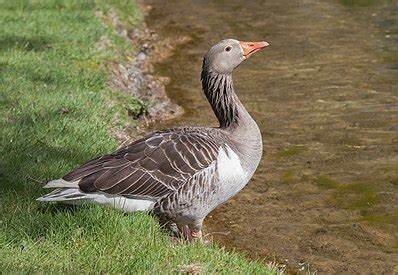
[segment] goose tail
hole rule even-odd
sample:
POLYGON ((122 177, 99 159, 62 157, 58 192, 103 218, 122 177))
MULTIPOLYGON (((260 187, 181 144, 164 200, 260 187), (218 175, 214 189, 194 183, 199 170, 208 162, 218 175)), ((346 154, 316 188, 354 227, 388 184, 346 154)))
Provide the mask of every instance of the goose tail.
MULTIPOLYGON (((81 203, 85 202, 90 201, 89 194, 86 194, 81 191, 77 188, 56 188, 56 189, 49 193, 41 197, 37 198, 38 201, 47 202, 61 202, 75 204, 81 203)), ((50 188, 45 186, 44 188, 50 188)))
POLYGON ((38 201, 45 202, 58 202, 70 204, 78 204, 87 203, 87 202, 105 205, 121 210, 125 212, 148 211, 153 209, 155 201, 142 198, 130 198, 125 196, 108 194, 101 192, 86 193, 80 190, 77 182, 71 182, 59 179, 48 182, 43 188, 55 188, 53 191, 41 197, 37 198, 38 201))
POLYGON ((58 179, 50 181, 42 188, 79 188, 78 183, 78 181, 72 181, 74 182, 63 180, 65 179, 58 179))

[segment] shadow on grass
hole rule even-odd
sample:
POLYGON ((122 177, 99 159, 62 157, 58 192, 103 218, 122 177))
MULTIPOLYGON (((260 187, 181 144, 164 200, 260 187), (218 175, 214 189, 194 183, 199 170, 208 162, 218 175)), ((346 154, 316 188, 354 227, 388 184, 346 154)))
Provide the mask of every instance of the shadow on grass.
POLYGON ((13 49, 25 51, 43 51, 50 48, 51 42, 49 38, 45 37, 38 36, 32 37, 27 37, 10 35, 6 35, 4 36, 0 36, 0 51, 11 49, 13 49))
MULTIPOLYGON (((64 114, 59 110, 52 110, 45 113, 40 113, 34 116, 30 113, 26 113, 13 120, 7 121, 14 126, 9 126, 11 141, 4 137, 1 150, 2 154, 0 158, 0 175, 1 179, 0 188, 2 192, 1 196, 7 196, 7 193, 21 192, 28 196, 27 190, 32 193, 33 197, 41 193, 41 188, 47 181, 57 177, 61 177, 72 169, 94 158, 104 154, 98 146, 88 145, 86 140, 77 138, 73 142, 63 145, 58 140, 62 140, 64 136, 77 136, 74 127, 65 122, 65 127, 57 130, 57 126, 50 130, 47 129, 50 124, 54 123, 59 124, 60 117, 70 115, 64 114), (98 151, 93 153, 97 148, 98 151)), ((73 120, 81 119, 77 111, 73 115, 73 120)), ((73 108, 70 112, 74 112, 73 108)))
POLYGON ((47 67, 43 66, 37 66, 37 64, 25 64, 22 66, 18 66, 12 65, 6 62, 2 62, 0 65, 0 74, 1 72, 0 78, 8 78, 6 77, 13 78, 20 77, 26 80, 32 81, 33 84, 39 84, 41 83, 49 85, 51 84, 66 85, 65 79, 66 81, 68 78, 68 74, 65 72, 61 72, 48 66, 47 67))
POLYGON ((18 1, 5 1, 2 5, 2 10, 8 10, 12 11, 19 10, 29 11, 44 10, 56 10, 54 11, 61 10, 70 11, 77 10, 75 11, 89 10, 93 10, 96 6, 90 1, 72 1, 68 2, 58 1, 38 1, 20 0, 18 1))

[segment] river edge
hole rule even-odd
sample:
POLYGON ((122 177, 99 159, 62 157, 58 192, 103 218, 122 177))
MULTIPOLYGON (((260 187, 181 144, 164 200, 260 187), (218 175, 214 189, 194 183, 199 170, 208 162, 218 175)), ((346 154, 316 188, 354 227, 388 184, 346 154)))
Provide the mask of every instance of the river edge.
MULTIPOLYGON (((296 206, 286 207, 286 202, 295 204, 295 200, 291 201, 287 200, 282 200, 283 196, 279 195, 275 192, 275 188, 280 188, 283 194, 289 194, 290 191, 296 192, 301 189, 303 191, 303 206, 301 209, 312 211, 310 208, 305 209, 309 203, 307 202, 318 197, 314 192, 317 190, 323 195, 326 203, 330 198, 333 205, 324 208, 328 211, 332 211, 334 215, 326 216, 329 218, 338 217, 338 220, 344 221, 344 217, 348 207, 344 205, 341 206, 333 204, 334 194, 338 192, 332 188, 326 191, 322 190, 323 179, 330 179, 327 177, 319 177, 316 167, 314 169, 315 161, 303 162, 311 165, 302 167, 296 175, 296 171, 291 172, 291 167, 284 167, 283 162, 299 164, 298 159, 304 158, 309 155, 311 149, 306 152, 306 146, 303 153, 299 150, 303 147, 295 147, 290 144, 302 144, 308 138, 293 140, 295 139, 287 136, 286 140, 292 141, 283 147, 278 142, 284 139, 274 137, 280 135, 280 130, 270 123, 278 121, 273 117, 274 113, 284 118, 288 114, 287 121, 294 119, 290 116, 296 112, 284 112, 277 110, 273 110, 270 104, 271 110, 264 113, 272 120, 266 122, 271 130, 267 138, 274 143, 274 147, 269 146, 270 152, 268 156, 276 156, 270 161, 275 161, 274 171, 266 172, 270 175, 264 178, 258 171, 254 181, 255 187, 250 194, 250 187, 228 203, 231 205, 238 205, 237 201, 244 205, 248 205, 246 210, 238 206, 235 212, 231 211, 235 207, 227 206, 223 206, 214 212, 214 218, 209 221, 214 221, 210 228, 221 228, 228 223, 236 218, 236 212, 245 214, 240 216, 240 224, 233 223, 228 233, 221 237, 215 238, 227 247, 234 249, 239 246, 238 250, 243 251, 252 251, 251 255, 257 259, 267 253, 272 258, 274 253, 282 248, 285 249, 284 254, 290 253, 289 263, 300 269, 318 270, 341 271, 347 270, 354 267, 351 258, 355 258, 356 251, 347 252, 346 242, 340 244, 334 252, 330 247, 336 247, 334 241, 343 235, 350 238, 347 243, 353 242, 353 247, 362 245, 361 253, 366 253, 367 245, 363 246, 363 239, 360 232, 365 232, 376 241, 378 234, 377 229, 372 229, 366 224, 362 226, 358 226, 356 219, 362 212, 356 211, 352 222, 352 226, 344 226, 343 222, 341 227, 332 228, 334 226, 320 225, 321 229, 317 229, 318 225, 311 220, 307 224, 314 225, 313 229, 309 230, 301 219, 299 224, 304 224, 303 227, 294 226, 293 222, 291 227, 283 221, 278 220, 278 215, 285 217, 290 215, 293 221, 297 221, 299 216, 305 218, 311 215, 304 216, 296 206), (252 223, 250 214, 253 209, 253 198, 257 201, 267 204, 263 199, 263 192, 269 198, 268 203, 273 211, 269 216, 270 221, 274 221, 274 228, 270 229, 272 234, 267 234, 256 232, 256 242, 251 238, 252 243, 243 241, 253 236, 250 229, 246 230, 244 235, 240 230, 242 228, 247 228, 242 225, 252 223), (290 240, 286 241, 287 245, 275 240, 269 240, 274 233, 287 228, 293 231, 296 229, 303 231, 297 235, 293 233, 293 236, 286 234, 281 238, 282 240, 290 238, 290 240), (270 179, 271 192, 267 192, 267 188, 260 185, 262 179, 270 179), (306 171, 313 171, 317 174, 313 183, 307 178, 306 171), (296 255, 291 255, 291 248, 289 244, 294 244, 300 249, 296 255), (301 251, 306 249, 305 253, 309 253, 313 259, 303 259, 303 254, 300 255, 301 251), (313 235, 313 239, 309 238, 299 238, 296 236, 304 236, 304 233, 313 235), (311 262, 315 262, 316 259, 321 262, 320 267, 312 266, 311 262), (338 234, 338 229, 349 232, 349 234, 338 234), (292 213, 297 215, 291 215, 286 211, 282 211, 287 208, 292 213), (302 185, 292 185, 301 181, 305 184, 302 185), (262 250, 260 243, 263 243, 266 249, 262 250), (278 173, 282 170, 286 170, 286 173, 278 173), (313 247, 315 247, 317 253, 313 253, 313 247), (329 258, 334 260, 323 261, 329 258), (301 171, 304 171, 302 178, 301 171), (240 239, 235 237, 240 235, 240 239), (274 247, 269 247, 270 243, 274 247), (325 226, 326 230, 321 227, 325 226), (277 206, 273 205, 277 202, 277 206), (299 174, 301 178, 297 177, 299 174), (232 212, 233 214, 227 215, 232 212), (339 249, 343 246, 342 250, 339 249)), ((174 37, 177 33, 191 35, 194 39, 192 43, 181 48, 182 51, 177 51, 172 61, 160 64, 158 69, 160 72, 173 77, 171 83, 168 88, 170 93, 182 106, 186 106, 187 112, 183 117, 172 121, 165 125, 170 127, 174 124, 197 124, 204 123, 208 124, 208 117, 202 104, 202 99, 191 94, 198 94, 196 70, 199 66, 202 52, 207 48, 202 44, 206 44, 217 36, 223 36, 230 31, 229 27, 214 33, 213 30, 218 29, 214 26, 231 26, 237 20, 233 10, 240 6, 239 1, 232 1, 230 10, 227 4, 216 3, 205 8, 199 4, 183 4, 179 1, 175 1, 172 5, 163 3, 160 1, 149 1, 155 8, 148 24, 156 29, 161 34, 174 37), (221 20, 212 19, 218 16, 214 13, 221 13, 221 20), (199 112, 205 113, 206 118, 201 117, 199 112), (218 25, 210 24, 214 21, 218 22, 218 25), (185 68, 179 73, 179 68, 185 68), (155 25, 150 23, 155 21, 155 25), (206 34, 211 32, 211 36, 206 34), (190 111, 195 109, 200 111, 190 111), (230 21, 227 20, 231 17, 230 21)), ((301 32, 306 33, 310 30, 312 31, 311 39, 314 44, 311 43, 307 45, 308 51, 312 51, 316 56, 320 50, 312 46, 321 45, 327 59, 321 58, 319 61, 322 65, 325 60, 335 66, 325 67, 331 70, 330 73, 337 72, 343 69, 341 64, 355 64, 354 68, 351 73, 341 77, 338 72, 330 75, 337 75, 334 81, 343 87, 341 91, 347 91, 342 98, 331 92, 329 99, 324 93, 318 102, 319 106, 331 101, 336 104, 352 103, 343 98, 349 96, 361 101, 361 94, 357 95, 356 88, 363 93, 372 93, 373 89, 368 91, 361 83, 368 83, 368 79, 361 80, 361 77, 368 75, 366 70, 359 70, 367 67, 365 63, 374 54, 369 54, 368 50, 372 49, 372 45, 369 44, 371 40, 362 38, 370 34, 362 31, 356 32, 359 41, 364 41, 362 46, 353 54, 347 55, 346 48, 350 48, 350 41, 352 38, 352 28, 361 30, 360 25, 367 23, 361 21, 357 22, 352 18, 354 14, 352 10, 334 5, 328 2, 323 2, 309 1, 310 6, 324 14, 323 21, 324 25, 313 28, 313 24, 307 20, 308 14, 305 14, 311 9, 303 9, 299 2, 293 4, 301 19, 310 24, 303 24, 301 32), (341 40, 336 48, 330 49, 328 43, 323 44, 330 39, 328 32, 320 32, 321 29, 330 31, 331 28, 335 33, 331 38, 339 37, 341 40), (346 83, 351 83, 352 79, 356 79, 359 83, 351 86, 346 83), (333 18, 340 18, 337 25, 332 22, 333 18), (352 56, 352 60, 348 62, 346 56, 352 56), (343 57, 343 63, 338 57, 343 57), (345 48, 340 46, 345 44, 345 48), (360 75, 355 74, 360 71, 360 75), (328 101, 322 100, 326 98, 328 101)), ((298 71, 304 68, 302 75, 313 75, 306 72, 315 70, 307 65, 316 64, 313 59, 313 55, 309 56, 303 60, 302 54, 296 55, 295 51, 295 47, 282 46, 287 44, 281 39, 281 33, 277 32, 271 44, 277 44, 281 50, 275 52, 274 57, 280 57, 285 55, 286 50, 290 50, 291 54, 290 58, 284 58, 289 62, 285 63, 276 62, 270 65, 275 71, 285 77, 291 79, 291 87, 297 86, 297 76, 284 71, 287 67, 299 69, 298 71), (301 64, 302 68, 297 68, 297 64, 301 64), (295 63, 288 64, 292 61, 297 61, 295 63)), ((321 141, 328 146, 327 154, 338 152, 337 159, 346 154, 348 155, 357 150, 354 146, 362 145, 362 141, 342 140, 343 146, 351 149, 348 154, 346 150, 340 150, 333 140, 322 136, 322 129, 318 135, 315 139, 321 141)), ((272 17, 274 21, 282 23, 274 31, 289 27, 296 30, 296 24, 286 17, 281 18, 280 14, 285 11, 277 9, 282 5, 269 6, 270 10, 276 10, 272 17)), ((279 91, 284 91, 285 83, 279 82, 280 88, 271 90, 270 97, 262 99, 266 102, 277 103, 280 99, 285 105, 286 99, 282 98, 279 91)), ((326 84, 331 82, 330 77, 326 71, 319 70, 319 76, 324 79, 323 86, 335 90, 335 86, 328 87, 326 84)), ((351 183, 352 177, 338 182, 337 187, 355 186, 359 183, 351 183)), ((251 21, 254 27, 267 26, 269 29, 268 21, 264 22, 256 22, 254 16, 251 21)), ((365 192, 361 190, 352 201, 347 201, 346 205, 353 204, 357 200, 364 196, 365 192)), ((265 70, 274 85, 278 80, 278 77, 269 70, 265 70)), ((292 34, 291 40, 297 42, 297 45, 303 44, 302 36, 297 38, 292 34)), ((347 131, 337 126, 334 130, 345 137, 347 131)), ((305 88, 312 93, 318 89, 317 85, 322 83, 318 81, 312 82, 316 84, 311 89, 305 88)), ((243 5, 246 7, 239 7, 249 16, 252 12, 248 13, 249 5, 243 5)), ((314 149, 314 159, 324 159, 314 149)), ((321 172, 330 175, 334 175, 334 171, 326 169, 321 172)), ((364 212, 372 208, 372 203, 363 206, 364 212)), ((355 122, 361 119, 352 115, 349 120, 355 122)), ((317 99, 321 97, 315 93, 308 97, 317 99)), ((295 107, 300 107, 299 102, 296 105, 292 99, 292 102, 286 101, 295 107)), ((295 99, 302 98, 303 94, 298 91, 295 99)), ((381 83, 382 86, 375 87, 376 90, 384 90, 385 86, 381 83)), ((244 35, 248 35, 238 28, 235 32, 244 35)), ((355 154, 368 156, 368 153, 364 154, 358 150, 355 154)), ((257 115, 262 113, 261 108, 256 109, 257 115)), ((359 270, 363 268, 370 270, 365 263, 359 270)), ((320 121, 319 125, 325 126, 325 121, 320 121)), ((378 15, 376 13, 370 13, 372 18, 378 15)), ((369 253, 376 252, 380 252, 377 250, 370 250, 369 253)), ((252 105, 255 109, 257 105, 253 101, 252 105)), ((336 135, 334 139, 338 141, 340 137, 336 135)), ((315 206, 321 202, 314 200, 315 206)), ((284 260, 283 256, 279 256, 278 260, 284 260)), ((328 166, 319 165, 320 169, 328 166)), ((373 26, 370 30, 377 32, 373 26)), ((340 164, 339 160, 336 164, 337 168, 340 164)), ((262 228, 272 228, 266 225, 262 228)), ((381 93, 387 98, 388 94, 381 93)), ((308 110, 301 110, 305 114, 308 110)), ((357 109, 354 104, 352 109, 357 109)), ((293 124, 292 130, 296 131, 293 124)), ((337 222, 331 220, 332 224, 337 222)), ((372 86, 377 86, 374 82, 372 86)), ((348 111, 346 116, 350 116, 348 111)), ((370 254, 364 256, 368 258, 370 254)), ((382 264, 380 267, 386 268, 382 264)), ((333 107, 330 111, 333 113, 333 107)), ((308 148, 317 148, 309 146, 308 148)), ((249 100, 251 96, 247 96, 249 100)), ((347 175, 351 175, 348 171, 347 175)), ((363 14, 370 14, 366 12, 363 14)), ((221 230, 214 230, 217 232, 221 230)))
MULTIPOLYGON (((166 91, 166 86, 171 82, 170 77, 158 75, 155 71, 155 64, 161 64, 173 55, 175 50, 182 46, 183 44, 191 42, 192 39, 188 36, 178 35, 171 37, 162 37, 154 30, 147 26, 147 22, 152 6, 139 1, 136 3, 142 16, 139 23, 132 26, 122 22, 114 11, 110 13, 106 14, 100 11, 96 11, 96 16, 100 18, 104 24, 109 24, 110 21, 113 29, 122 37, 128 40, 134 49, 129 53, 119 62, 110 62, 106 65, 109 76, 109 84, 111 88, 128 94, 139 99, 147 108, 144 112, 140 112, 138 116, 134 114, 130 115, 133 120, 128 121, 123 129, 112 128, 112 133, 116 138, 119 145, 119 148, 139 138, 152 131, 164 122, 173 120, 184 115, 185 112, 183 107, 174 102, 168 95, 166 91)), ((286 265, 271 259, 251 259, 246 253, 231 251, 245 257, 248 262, 258 261, 266 267, 278 274, 283 274, 286 269, 286 265)), ((193 265, 187 269, 188 273, 197 273, 197 267, 193 265)), ((222 251, 226 248, 222 245, 217 243, 215 248, 222 251)))
MULTIPOLYGON (((157 33, 149 28, 146 23, 146 17, 151 6, 138 2, 136 4, 142 18, 138 22, 133 25, 122 21, 116 11, 111 9, 107 12, 100 11, 96 11, 96 16, 101 19, 102 23, 115 30, 118 35, 126 40, 130 43, 131 47, 130 51, 122 53, 122 59, 115 61, 110 61, 106 64, 107 72, 109 76, 109 86, 113 90, 124 93, 138 99, 140 107, 127 111, 129 119, 123 123, 126 125, 121 129, 113 127, 112 131, 118 142, 120 147, 136 139, 149 131, 148 126, 183 115, 184 111, 182 107, 173 102, 166 92, 166 86, 170 80, 168 77, 160 76, 154 73, 154 62, 161 62, 170 56, 176 47, 185 42, 184 38, 171 42, 165 38, 160 40, 157 33)), ((103 37, 99 43, 99 47, 107 47, 107 38, 103 37)))
MULTIPOLYGON (((0 107, 2 128, 0 172, 1 187, 0 202, 1 213, 0 218, 0 266, 3 271, 53 272, 144 273, 220 272, 224 270, 260 274, 275 273, 272 269, 254 261, 249 261, 240 254, 228 252, 213 246, 204 246, 200 243, 190 244, 176 244, 167 236, 153 217, 143 213, 131 215, 96 205, 73 206, 41 203, 35 199, 48 192, 41 187, 50 180, 61 177, 76 166, 93 157, 114 151, 118 145, 111 131, 115 124, 115 114, 120 114, 123 123, 127 120, 126 103, 140 107, 133 98, 119 91, 110 89, 105 66, 110 59, 119 58, 118 51, 130 49, 126 42, 101 24, 93 12, 109 3, 99 1, 79 2, 67 0, 57 2, 46 0, 39 3, 8 2, 0 9, 3 34, 1 53, 2 63, 0 107), (100 49, 96 47, 104 36, 109 37, 115 47, 100 49)), ((132 1, 115 1, 110 5, 130 14, 136 14, 132 1)))

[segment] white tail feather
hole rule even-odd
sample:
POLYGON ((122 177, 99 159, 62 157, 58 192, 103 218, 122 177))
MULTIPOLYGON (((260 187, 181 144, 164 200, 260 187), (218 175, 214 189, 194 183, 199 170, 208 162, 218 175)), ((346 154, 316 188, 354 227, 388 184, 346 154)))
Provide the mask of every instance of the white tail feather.
POLYGON ((55 180, 50 181, 42 188, 79 188, 78 186, 78 182, 80 181, 72 181, 74 182, 67 181, 63 179, 57 179, 55 180))
POLYGON ((87 200, 85 194, 78 189, 74 188, 57 188, 51 192, 37 199, 39 201, 52 202, 50 201, 63 202, 69 202, 78 201, 76 200, 82 201, 82 202, 87 200))
POLYGON ((115 195, 111 195, 103 193, 95 192, 97 193, 84 193, 77 187, 73 188, 60 188, 56 189, 52 192, 41 197, 37 199, 38 201, 49 202, 61 202, 71 204, 79 204, 89 202, 106 205, 119 209, 126 212, 147 211, 152 209, 155 202, 150 200, 138 199, 132 199, 121 196, 115 195))

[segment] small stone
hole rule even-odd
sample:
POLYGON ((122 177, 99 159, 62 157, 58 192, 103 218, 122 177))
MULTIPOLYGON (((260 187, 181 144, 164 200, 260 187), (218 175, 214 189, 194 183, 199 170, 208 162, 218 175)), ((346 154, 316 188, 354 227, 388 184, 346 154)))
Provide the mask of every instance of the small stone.
POLYGON ((68 114, 69 113, 69 109, 65 107, 62 107, 59 111, 59 112, 61 115, 68 114))
POLYGON ((147 56, 146 55, 145 53, 141 51, 137 56, 137 58, 140 62, 141 61, 145 60, 147 56))

